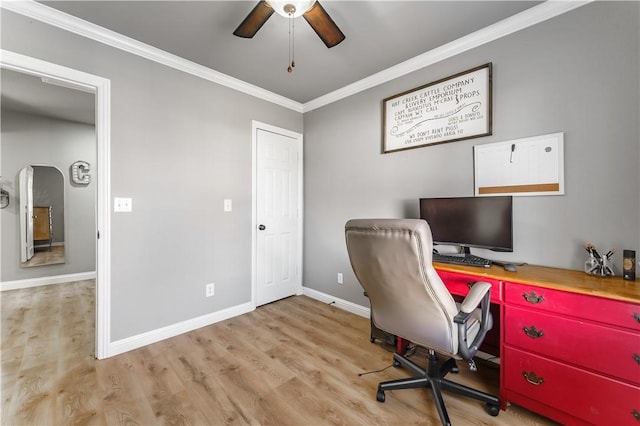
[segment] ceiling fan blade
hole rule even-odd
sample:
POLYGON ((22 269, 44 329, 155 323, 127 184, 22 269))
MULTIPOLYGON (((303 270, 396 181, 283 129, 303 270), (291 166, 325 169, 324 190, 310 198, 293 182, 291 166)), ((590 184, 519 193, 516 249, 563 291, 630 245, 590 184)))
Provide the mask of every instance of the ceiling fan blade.
POLYGON ((232 33, 236 36, 246 38, 252 38, 274 12, 273 8, 265 1, 261 0, 245 18, 235 31, 232 33))
POLYGON ((319 36, 328 48, 330 48, 338 44, 344 40, 345 36, 325 10, 317 0, 312 7, 302 15, 305 19, 319 36))

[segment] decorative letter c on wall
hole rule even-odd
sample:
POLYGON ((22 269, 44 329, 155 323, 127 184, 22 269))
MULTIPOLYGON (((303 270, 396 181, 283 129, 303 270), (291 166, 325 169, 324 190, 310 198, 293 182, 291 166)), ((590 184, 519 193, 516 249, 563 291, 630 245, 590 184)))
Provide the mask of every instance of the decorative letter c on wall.
POLYGON ((75 161, 71 166, 71 179, 74 184, 86 186, 90 183, 90 174, 89 176, 90 167, 89 163, 84 161, 75 161))

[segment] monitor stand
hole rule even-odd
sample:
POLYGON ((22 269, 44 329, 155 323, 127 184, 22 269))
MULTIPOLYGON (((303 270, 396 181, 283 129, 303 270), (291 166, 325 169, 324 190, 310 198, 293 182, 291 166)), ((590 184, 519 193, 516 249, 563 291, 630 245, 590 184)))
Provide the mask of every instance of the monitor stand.
POLYGON ((493 263, 494 262, 493 260, 482 257, 476 256, 471 254, 470 249, 470 247, 466 246, 459 246, 459 252, 452 255, 454 256, 463 258, 468 257, 478 257, 482 259, 488 260, 493 263))
POLYGON ((458 246, 458 252, 456 253, 445 253, 446 255, 458 257, 466 257, 471 255, 469 246, 458 246))
MULTIPOLYGON (((469 247, 463 246, 457 246, 458 251, 456 252, 446 252, 442 253, 443 255, 455 257, 464 257, 469 256, 471 255, 469 247)), ((434 246, 434 249, 433 249, 435 253, 439 253, 437 249, 434 246)))

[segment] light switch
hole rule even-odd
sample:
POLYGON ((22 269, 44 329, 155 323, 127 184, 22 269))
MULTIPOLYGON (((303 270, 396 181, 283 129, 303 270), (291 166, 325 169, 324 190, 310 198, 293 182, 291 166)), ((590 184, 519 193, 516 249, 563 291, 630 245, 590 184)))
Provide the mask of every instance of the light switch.
POLYGON ((232 210, 232 200, 230 199, 224 199, 224 211, 227 212, 231 212, 232 210))
POLYGON ((130 198, 116 198, 118 197, 114 198, 114 212, 131 212, 132 210, 132 199, 130 198))

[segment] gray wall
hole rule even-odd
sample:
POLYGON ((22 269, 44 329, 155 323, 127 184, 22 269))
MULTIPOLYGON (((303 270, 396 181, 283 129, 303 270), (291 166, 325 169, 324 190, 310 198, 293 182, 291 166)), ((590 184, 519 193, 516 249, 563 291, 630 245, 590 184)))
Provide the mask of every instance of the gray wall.
POLYGON ((1 39, 3 48, 111 79, 111 185, 113 197, 132 197, 133 213, 112 213, 111 234, 111 274, 111 338, 115 341, 251 301, 251 119, 302 133, 302 114, 295 112, 144 59, 3 10, 1 39), (216 282, 215 298, 204 298, 205 283, 216 282), (233 200, 233 212, 223 213, 223 201, 226 197, 233 200))
POLYGON ((586 253, 582 246, 588 241, 605 251, 614 246, 619 252, 614 258, 620 273, 622 248, 640 250, 639 147, 639 2, 597 2, 351 97, 305 114, 305 230, 304 285, 368 307, 350 267, 345 247, 343 230, 346 219, 360 217, 419 217, 418 197, 473 196, 473 145, 501 141, 557 132, 565 132, 565 196, 518 197, 514 199, 514 252, 505 254, 476 250, 471 251, 494 259, 505 259, 555 267, 582 269, 586 253), (492 136, 381 155, 381 101, 385 98, 476 66, 492 61, 494 93, 492 136), (337 272, 344 272, 344 285, 336 284, 337 272))
MULTIPOLYGON (((9 189, 11 200, 8 208, 0 210, 2 254, 0 276, 2 282, 95 271, 95 182, 86 187, 75 187, 70 184, 69 167, 73 162, 82 159, 95 165, 96 152, 95 131, 94 126, 21 113, 2 109, 0 124, 1 135, 0 150, 2 177, 10 183, 9 189), (61 264, 24 268, 20 267, 19 242, 19 228, 17 182, 19 170, 29 164, 33 165, 44 164, 57 167, 64 175, 65 215, 66 230, 57 230, 65 233, 65 263, 61 264)), ((54 208, 55 212, 59 212, 60 208, 54 208)), ((37 174, 34 167, 34 179, 37 174)))

